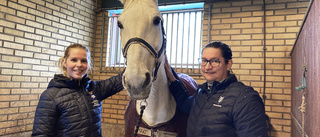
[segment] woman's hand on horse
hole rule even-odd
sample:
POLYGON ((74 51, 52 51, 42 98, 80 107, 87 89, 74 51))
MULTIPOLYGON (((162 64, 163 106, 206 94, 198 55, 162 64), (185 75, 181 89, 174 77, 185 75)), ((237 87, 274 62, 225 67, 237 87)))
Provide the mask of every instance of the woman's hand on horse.
POLYGON ((170 83, 175 81, 176 79, 173 74, 172 71, 171 67, 167 59, 167 57, 165 54, 165 62, 164 66, 166 73, 168 79, 170 83))

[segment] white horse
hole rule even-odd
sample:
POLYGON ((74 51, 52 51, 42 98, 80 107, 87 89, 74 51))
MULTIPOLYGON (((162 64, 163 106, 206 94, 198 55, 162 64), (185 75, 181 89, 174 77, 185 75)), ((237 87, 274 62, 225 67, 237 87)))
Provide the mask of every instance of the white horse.
MULTIPOLYGON (((165 125, 176 116, 176 103, 168 88, 168 82, 164 67, 165 58, 164 54, 165 46, 165 35, 162 25, 162 19, 158 7, 158 0, 119 0, 123 3, 124 7, 123 11, 118 19, 118 26, 121 30, 121 39, 123 52, 127 62, 126 70, 123 75, 123 85, 127 91, 129 96, 134 102, 129 103, 128 108, 131 105, 135 105, 135 112, 126 112, 125 116, 126 122, 126 130, 131 130, 125 132, 131 132, 135 128, 127 122, 135 118, 128 118, 136 113, 140 115, 140 104, 145 104, 146 107, 143 113, 142 120, 146 127, 153 130, 157 127, 165 125)), ((179 133, 177 133, 178 137, 179 133)))

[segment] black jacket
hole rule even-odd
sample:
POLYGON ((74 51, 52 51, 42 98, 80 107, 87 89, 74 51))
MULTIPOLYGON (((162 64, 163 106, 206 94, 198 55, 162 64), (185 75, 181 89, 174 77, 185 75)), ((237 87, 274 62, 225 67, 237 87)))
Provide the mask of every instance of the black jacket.
POLYGON ((207 87, 207 83, 200 85, 196 93, 192 96, 188 96, 181 86, 181 82, 177 81, 173 82, 169 87, 171 92, 175 98, 179 109, 183 112, 190 115, 189 116, 187 127, 187 137, 267 137, 267 128, 264 105, 259 95, 252 87, 246 86, 242 83, 237 81, 236 75, 230 75, 228 78, 221 82, 214 82, 212 91, 209 94, 207 87))
POLYGON ((41 95, 35 114, 34 124, 33 129, 32 136, 51 137, 101 137, 101 120, 102 100, 122 90, 123 88, 121 80, 122 80, 121 74, 111 77, 110 79, 99 81, 92 81, 86 76, 80 81, 70 79, 61 75, 55 75, 53 79, 50 82, 47 89, 41 95))

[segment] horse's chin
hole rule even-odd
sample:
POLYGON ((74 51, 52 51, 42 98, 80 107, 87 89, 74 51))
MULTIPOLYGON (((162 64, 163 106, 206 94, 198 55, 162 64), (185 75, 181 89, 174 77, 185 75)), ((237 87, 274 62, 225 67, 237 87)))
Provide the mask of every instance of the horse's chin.
POLYGON ((147 99, 149 96, 150 92, 150 88, 147 88, 149 89, 143 91, 139 90, 127 90, 129 98, 133 100, 140 100, 147 99))

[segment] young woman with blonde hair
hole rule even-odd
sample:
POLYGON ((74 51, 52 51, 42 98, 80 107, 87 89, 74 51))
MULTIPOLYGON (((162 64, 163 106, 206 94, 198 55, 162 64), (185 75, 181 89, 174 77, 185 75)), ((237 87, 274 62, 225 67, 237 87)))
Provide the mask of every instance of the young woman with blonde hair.
POLYGON ((59 67, 64 74, 56 74, 49 84, 46 90, 41 95, 35 114, 32 136, 43 136, 66 137, 101 137, 101 120, 102 100, 117 93, 123 89, 122 82, 122 73, 105 80, 99 81, 91 81, 89 77, 87 77, 87 72, 91 67, 90 52, 88 48, 80 44, 70 44, 65 51, 64 56, 59 59, 59 67))

